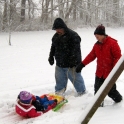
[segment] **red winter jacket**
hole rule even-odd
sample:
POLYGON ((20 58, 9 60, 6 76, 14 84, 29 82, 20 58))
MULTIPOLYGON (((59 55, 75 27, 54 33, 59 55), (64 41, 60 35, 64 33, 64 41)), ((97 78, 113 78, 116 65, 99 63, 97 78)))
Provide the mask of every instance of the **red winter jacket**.
POLYGON ((17 101, 16 106, 16 113, 17 113, 21 116, 30 118, 39 116, 43 114, 40 110, 39 112, 35 110, 37 109, 32 105, 31 104, 25 105, 26 104, 22 105, 19 101, 17 101))
POLYGON ((96 75, 97 76, 100 78, 101 77, 106 78, 110 72, 113 68, 114 66, 121 56, 121 51, 119 46, 116 40, 112 38, 109 36, 107 36, 103 42, 104 43, 100 43, 98 40, 94 45, 93 48, 89 54, 87 56, 82 62, 85 66, 86 65, 88 64, 97 58, 97 62, 96 75))

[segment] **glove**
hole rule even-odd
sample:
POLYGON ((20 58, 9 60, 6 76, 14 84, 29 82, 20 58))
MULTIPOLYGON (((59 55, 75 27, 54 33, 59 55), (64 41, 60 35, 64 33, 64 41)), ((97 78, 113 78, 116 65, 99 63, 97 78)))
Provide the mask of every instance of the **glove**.
POLYGON ((48 60, 51 66, 52 65, 54 64, 54 57, 52 56, 51 55, 48 59, 48 60))
POLYGON ((76 67, 76 71, 77 73, 81 72, 82 68, 86 66, 82 63, 81 63, 76 67))
POLYGON ((34 105, 37 111, 44 111, 44 107, 37 101, 32 101, 32 105, 34 105))
POLYGON ((57 103, 59 101, 56 99, 54 99, 54 102, 57 103))

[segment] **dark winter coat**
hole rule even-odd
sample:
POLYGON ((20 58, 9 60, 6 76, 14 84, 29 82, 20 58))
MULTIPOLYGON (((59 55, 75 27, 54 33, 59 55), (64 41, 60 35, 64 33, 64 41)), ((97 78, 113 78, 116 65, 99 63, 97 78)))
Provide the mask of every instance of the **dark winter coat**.
POLYGON ((75 32, 68 28, 65 23, 61 20, 56 20, 58 21, 55 21, 53 25, 53 29, 59 28, 63 28, 65 30, 65 34, 61 36, 56 33, 54 35, 52 39, 52 43, 50 53, 50 57, 56 56, 55 57, 56 61, 56 65, 60 67, 66 68, 67 67, 72 67, 78 65, 81 61, 81 52, 80 45, 81 39, 79 35, 75 32))
POLYGON ((103 77, 105 79, 113 68, 114 66, 121 56, 121 51, 119 46, 116 40, 108 36, 107 36, 103 42, 104 43, 100 43, 98 40, 94 45, 93 48, 86 58, 81 62, 85 65, 87 65, 88 64, 97 58, 97 63, 96 76, 100 77, 99 78, 103 77))

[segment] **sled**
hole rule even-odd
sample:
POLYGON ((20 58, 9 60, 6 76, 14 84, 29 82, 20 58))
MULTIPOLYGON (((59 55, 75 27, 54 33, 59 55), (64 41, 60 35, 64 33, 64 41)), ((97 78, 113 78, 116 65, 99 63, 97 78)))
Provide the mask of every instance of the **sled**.
POLYGON ((56 112, 57 111, 65 104, 69 101, 66 99, 64 99, 64 100, 57 104, 56 107, 55 106, 52 110, 56 112))
POLYGON ((54 94, 45 94, 40 97, 42 98, 46 95, 49 100, 52 100, 57 99, 57 105, 52 109, 55 113, 56 112, 61 109, 62 106, 68 102, 69 101, 62 96, 54 94))

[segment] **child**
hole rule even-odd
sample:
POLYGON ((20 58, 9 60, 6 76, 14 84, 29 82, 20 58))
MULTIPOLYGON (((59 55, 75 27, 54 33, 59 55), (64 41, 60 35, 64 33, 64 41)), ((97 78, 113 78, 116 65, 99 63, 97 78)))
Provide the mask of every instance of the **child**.
POLYGON ((20 115, 20 116, 27 117, 32 118, 30 117, 35 117, 39 116, 55 107, 57 105, 57 101, 56 99, 54 100, 48 100, 47 96, 45 96, 45 94, 43 98, 38 97, 40 96, 35 96, 29 92, 25 91, 21 91, 19 95, 18 96, 17 102, 16 105, 16 113, 20 115))

